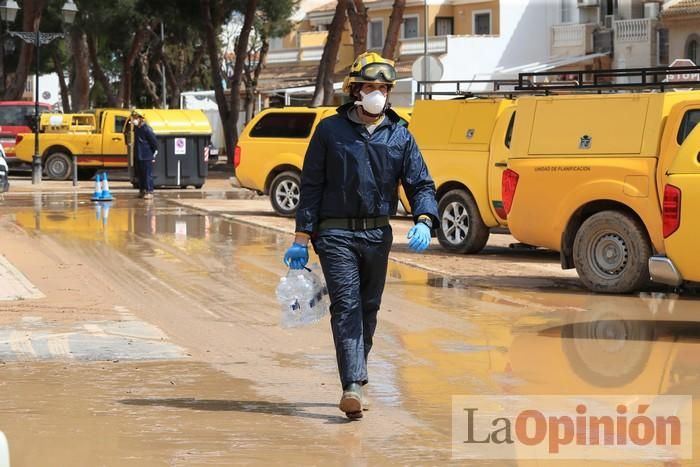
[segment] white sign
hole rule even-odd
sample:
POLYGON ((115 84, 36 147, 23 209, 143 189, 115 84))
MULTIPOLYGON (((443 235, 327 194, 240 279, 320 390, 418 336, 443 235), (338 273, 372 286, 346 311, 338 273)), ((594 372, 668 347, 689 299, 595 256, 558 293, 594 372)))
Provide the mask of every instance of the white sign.
MULTIPOLYGON (((700 81, 700 73, 694 73, 672 74, 667 74, 665 81, 668 82, 698 81, 700 81)), ((692 60, 688 59, 675 59, 669 66, 670 68, 685 67, 692 67, 696 66, 692 60)))
POLYGON ((412 66, 412 76, 415 81, 437 81, 441 80, 444 73, 444 69, 441 61, 434 56, 428 55, 427 58, 423 56, 418 57, 412 66))
POLYGON ((174 154, 177 155, 185 155, 186 153, 186 138, 175 138, 174 143, 174 154))

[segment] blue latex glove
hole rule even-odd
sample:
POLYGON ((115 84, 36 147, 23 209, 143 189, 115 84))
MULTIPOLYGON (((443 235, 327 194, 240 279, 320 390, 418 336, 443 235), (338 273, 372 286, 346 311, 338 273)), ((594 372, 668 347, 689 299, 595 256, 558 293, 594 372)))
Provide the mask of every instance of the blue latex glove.
POLYGON ((410 229, 407 235, 409 241, 408 245, 414 252, 421 252, 428 248, 431 240, 431 235, 430 228, 426 224, 419 222, 410 229))
POLYGON ((308 261, 308 250, 307 246, 299 244, 295 242, 287 251, 284 256, 284 263, 292 269, 303 269, 306 265, 308 261))

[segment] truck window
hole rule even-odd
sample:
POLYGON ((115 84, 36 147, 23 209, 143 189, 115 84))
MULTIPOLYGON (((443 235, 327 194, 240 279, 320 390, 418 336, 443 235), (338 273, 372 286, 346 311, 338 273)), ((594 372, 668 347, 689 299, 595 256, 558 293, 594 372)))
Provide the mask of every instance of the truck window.
POLYGON ((694 128, 700 121, 700 109, 694 109, 686 112, 681 123, 678 134, 677 139, 678 144, 681 145, 694 128))
POLYGON ((261 118, 252 129, 250 133, 250 137, 287 138, 304 138, 308 137, 316 117, 316 113, 301 113, 282 112, 278 113, 270 113, 261 118))
POLYGON ((510 149, 510 147, 515 118, 516 114, 515 110, 512 115, 506 132, 505 139, 504 143, 506 147, 510 149))
POLYGON ((128 117, 122 116, 115 116, 114 119, 114 127, 113 132, 118 133, 123 132, 124 129, 126 124, 127 118, 128 117))

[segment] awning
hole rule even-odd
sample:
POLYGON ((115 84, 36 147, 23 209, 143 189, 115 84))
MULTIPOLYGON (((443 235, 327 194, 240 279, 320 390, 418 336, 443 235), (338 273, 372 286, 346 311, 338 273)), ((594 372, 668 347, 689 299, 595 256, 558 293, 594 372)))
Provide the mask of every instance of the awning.
POLYGON ((494 72, 494 76, 505 77, 506 75, 511 76, 517 76, 518 73, 531 73, 542 72, 579 63, 587 62, 595 59, 604 57, 609 55, 609 53, 595 53, 575 56, 555 57, 543 62, 535 62, 515 67, 504 69, 496 69, 494 72))

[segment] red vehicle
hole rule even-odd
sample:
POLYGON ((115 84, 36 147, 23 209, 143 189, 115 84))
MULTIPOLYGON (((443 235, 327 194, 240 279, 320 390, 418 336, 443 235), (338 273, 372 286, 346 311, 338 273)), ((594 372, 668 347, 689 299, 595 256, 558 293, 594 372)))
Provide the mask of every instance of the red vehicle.
MULTIPOLYGON (((9 167, 20 166, 23 162, 16 159, 14 149, 15 145, 16 135, 20 133, 29 133, 33 131, 31 127, 34 116, 35 106, 33 101, 0 101, 0 143, 4 149, 9 167)), ((39 113, 52 111, 50 104, 39 102, 39 113)))

